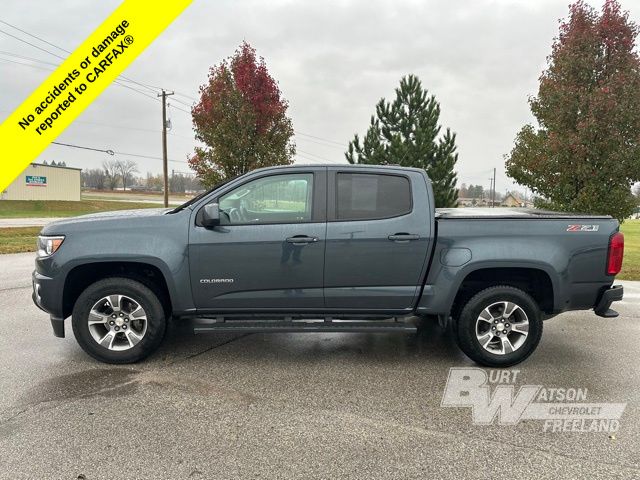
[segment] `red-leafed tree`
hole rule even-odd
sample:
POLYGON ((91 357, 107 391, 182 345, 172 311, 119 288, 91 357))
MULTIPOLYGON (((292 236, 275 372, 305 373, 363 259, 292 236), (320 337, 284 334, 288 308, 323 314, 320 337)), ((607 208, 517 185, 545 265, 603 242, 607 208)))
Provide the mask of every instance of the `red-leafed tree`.
POLYGON ((527 186, 544 198, 540 206, 569 211, 611 215, 622 220, 630 215, 635 206, 630 186, 640 179, 640 61, 635 44, 639 30, 616 0, 606 0, 600 13, 581 1, 571 5, 569 18, 561 22, 559 36, 554 42, 547 69, 541 74, 538 95, 530 99, 530 106, 539 126, 525 125, 516 137, 515 146, 506 159, 507 173, 519 183, 527 186))
POLYGON ((205 147, 196 147, 194 155, 189 159, 189 164, 206 187, 260 167, 291 164, 295 153, 295 146, 291 139, 294 133, 291 120, 286 114, 289 103, 283 99, 277 83, 269 73, 263 58, 257 58, 255 50, 244 41, 233 56, 210 69, 207 83, 200 87, 200 101, 191 109, 196 139, 204 143, 205 147))

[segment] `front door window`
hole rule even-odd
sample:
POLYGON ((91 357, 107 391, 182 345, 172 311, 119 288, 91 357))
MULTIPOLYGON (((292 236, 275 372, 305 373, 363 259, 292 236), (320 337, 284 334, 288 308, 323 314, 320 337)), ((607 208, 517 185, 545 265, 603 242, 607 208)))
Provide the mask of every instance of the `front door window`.
POLYGON ((257 179, 244 184, 219 198, 219 205, 221 213, 221 225, 253 224, 294 223, 310 222, 312 218, 312 207, 313 173, 304 173, 300 174, 290 174, 274 175, 257 179))

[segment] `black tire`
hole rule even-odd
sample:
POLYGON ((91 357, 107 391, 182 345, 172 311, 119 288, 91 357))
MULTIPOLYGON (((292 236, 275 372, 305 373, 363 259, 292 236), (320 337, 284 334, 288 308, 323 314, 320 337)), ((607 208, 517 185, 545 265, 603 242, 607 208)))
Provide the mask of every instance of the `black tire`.
POLYGON ((467 356, 480 365, 491 367, 508 367, 520 363, 530 356, 536 348, 542 336, 543 326, 541 311, 536 301, 527 293, 517 288, 509 286, 494 286, 481 291, 468 300, 462 309, 454 327, 458 346, 467 356), (478 317, 485 308, 495 303, 503 301, 512 302, 520 306, 528 318, 529 324, 529 332, 521 346, 511 353, 500 354, 491 352, 482 347, 476 335, 476 322, 478 317))
POLYGON ((166 321, 163 307, 157 296, 148 287, 137 281, 128 278, 112 277, 95 282, 85 289, 76 300, 72 314, 72 324, 74 335, 82 349, 92 357, 103 362, 113 364, 123 364, 136 362, 148 356, 158 348, 163 339, 166 329, 166 321), (146 330, 140 341, 126 350, 115 351, 101 345, 92 337, 88 324, 89 314, 93 306, 103 297, 116 294, 125 295, 138 303, 145 310, 147 321, 146 330))

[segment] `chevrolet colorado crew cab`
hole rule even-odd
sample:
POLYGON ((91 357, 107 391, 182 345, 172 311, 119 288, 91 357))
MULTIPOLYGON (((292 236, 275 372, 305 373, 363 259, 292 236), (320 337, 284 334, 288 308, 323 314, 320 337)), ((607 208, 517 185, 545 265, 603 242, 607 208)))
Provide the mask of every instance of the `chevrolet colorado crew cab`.
POLYGON ((49 314, 55 336, 65 336, 65 319, 70 316, 74 334, 84 351, 99 360, 110 363, 136 362, 153 352, 163 340, 168 319, 194 317, 195 332, 275 332, 292 331, 365 332, 416 331, 416 316, 436 319, 449 328, 463 352, 478 364, 495 367, 511 366, 529 357, 540 341, 544 319, 568 310, 592 310, 601 317, 618 316, 609 306, 624 295, 622 286, 611 286, 622 265, 624 240, 617 221, 608 216, 589 216, 520 209, 435 209, 431 182, 424 170, 391 166, 334 165, 273 167, 256 170, 218 186, 173 209, 149 209, 93 214, 49 223, 40 233, 33 282, 33 301, 49 314))

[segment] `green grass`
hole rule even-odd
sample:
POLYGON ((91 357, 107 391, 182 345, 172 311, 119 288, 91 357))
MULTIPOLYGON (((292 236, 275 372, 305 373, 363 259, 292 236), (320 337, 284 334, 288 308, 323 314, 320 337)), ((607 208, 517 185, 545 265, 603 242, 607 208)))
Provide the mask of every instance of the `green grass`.
POLYGON ((36 238, 42 227, 23 227, 21 228, 0 228, 0 254, 26 252, 31 252, 36 250, 36 238))
POLYGON ((34 201, 0 200, 0 218, 23 218, 46 217, 69 217, 91 213, 115 210, 124 210, 142 208, 154 208, 161 207, 162 204, 135 202, 127 202, 92 200, 85 200, 77 202, 69 201, 34 201))
POLYGON ((621 229, 625 237, 623 268, 617 278, 625 280, 640 280, 640 220, 627 220, 622 224, 621 229))

